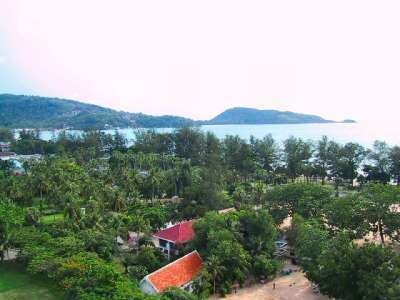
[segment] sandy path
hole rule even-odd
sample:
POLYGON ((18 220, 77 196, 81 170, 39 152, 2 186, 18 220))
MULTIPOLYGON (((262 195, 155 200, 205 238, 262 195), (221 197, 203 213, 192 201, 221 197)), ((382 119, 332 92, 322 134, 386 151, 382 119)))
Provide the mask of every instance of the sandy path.
POLYGON ((295 299, 298 300, 328 300, 328 297, 318 294, 313 293, 311 286, 311 284, 298 267, 288 265, 284 267, 292 267, 293 270, 299 270, 287 276, 279 276, 273 281, 263 284, 257 284, 247 288, 240 289, 235 293, 228 295, 224 298, 214 297, 209 298, 214 300, 218 299, 239 300, 291 300, 295 299), (273 289, 273 283, 275 283, 275 289, 273 289))

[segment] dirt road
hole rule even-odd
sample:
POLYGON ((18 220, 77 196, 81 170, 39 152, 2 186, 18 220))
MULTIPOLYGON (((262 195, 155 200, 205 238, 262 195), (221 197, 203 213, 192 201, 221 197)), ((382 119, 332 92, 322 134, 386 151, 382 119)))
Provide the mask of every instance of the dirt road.
POLYGON ((239 300, 317 300, 329 300, 329 298, 319 294, 315 294, 311 288, 311 284, 298 267, 287 265, 285 267, 291 267, 295 270, 299 270, 287 276, 278 276, 276 279, 265 284, 257 284, 247 288, 240 289, 235 293, 228 295, 224 298, 214 297, 209 298, 214 300, 218 299, 239 300), (272 287, 275 282, 275 289, 272 287))

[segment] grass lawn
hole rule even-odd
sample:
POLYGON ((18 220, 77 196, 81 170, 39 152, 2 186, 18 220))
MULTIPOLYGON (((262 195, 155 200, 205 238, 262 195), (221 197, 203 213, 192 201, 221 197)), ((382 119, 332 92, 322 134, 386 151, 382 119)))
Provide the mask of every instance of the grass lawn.
POLYGON ((41 217, 40 219, 41 223, 45 224, 49 224, 62 221, 64 219, 64 215, 61 213, 56 213, 58 214, 46 215, 41 217))
POLYGON ((62 300, 63 298, 62 293, 57 290, 53 283, 49 282, 45 282, 45 280, 28 274, 23 268, 15 263, 8 262, 4 263, 0 263, 0 300, 62 300))

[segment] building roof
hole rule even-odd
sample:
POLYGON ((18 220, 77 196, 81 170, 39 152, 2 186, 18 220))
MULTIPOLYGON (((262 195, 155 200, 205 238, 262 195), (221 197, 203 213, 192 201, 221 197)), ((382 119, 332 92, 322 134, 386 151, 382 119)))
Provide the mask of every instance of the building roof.
POLYGON ((0 152, 0 157, 16 156, 16 153, 12 152, 0 152))
POLYGON ((159 293, 163 292, 167 289, 171 287, 181 287, 191 281, 196 277, 203 266, 203 262, 200 256, 196 250, 150 274, 145 277, 159 293))
POLYGON ((156 237, 170 241, 176 243, 184 243, 194 239, 195 234, 192 227, 193 221, 194 220, 190 220, 188 221, 182 222, 175 225, 166 229, 160 231, 153 235, 156 237))

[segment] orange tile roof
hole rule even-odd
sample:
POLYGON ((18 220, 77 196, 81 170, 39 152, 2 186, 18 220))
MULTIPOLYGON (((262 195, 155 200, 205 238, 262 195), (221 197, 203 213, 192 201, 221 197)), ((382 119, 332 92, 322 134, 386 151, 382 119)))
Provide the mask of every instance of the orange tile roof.
POLYGON ((180 287, 194 279, 199 272, 203 266, 203 262, 200 256, 196 250, 152 273, 146 276, 148 281, 161 293, 167 289, 171 287, 180 287))

